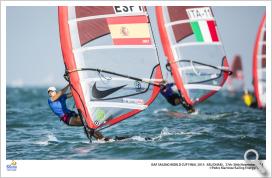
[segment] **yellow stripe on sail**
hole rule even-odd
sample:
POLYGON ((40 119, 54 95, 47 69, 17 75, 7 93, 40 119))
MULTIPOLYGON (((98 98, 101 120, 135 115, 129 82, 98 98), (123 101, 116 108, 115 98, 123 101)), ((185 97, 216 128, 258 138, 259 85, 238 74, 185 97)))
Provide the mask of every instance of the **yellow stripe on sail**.
POLYGON ((116 38, 150 38, 149 27, 147 23, 138 23, 136 24, 117 24, 109 25, 109 30, 110 28, 111 35, 113 39, 116 38))

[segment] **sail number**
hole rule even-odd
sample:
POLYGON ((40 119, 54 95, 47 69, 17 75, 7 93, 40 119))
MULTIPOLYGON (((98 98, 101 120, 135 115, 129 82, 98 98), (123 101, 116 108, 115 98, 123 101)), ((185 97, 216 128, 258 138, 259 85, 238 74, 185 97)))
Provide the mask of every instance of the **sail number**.
POLYGON ((141 6, 114 6, 114 8, 115 14, 119 14, 130 13, 135 13, 144 12, 144 8, 141 6))
POLYGON ((189 19, 193 20, 202 19, 206 19, 213 18, 213 15, 211 9, 209 7, 205 7, 203 8, 198 8, 186 9, 189 19))

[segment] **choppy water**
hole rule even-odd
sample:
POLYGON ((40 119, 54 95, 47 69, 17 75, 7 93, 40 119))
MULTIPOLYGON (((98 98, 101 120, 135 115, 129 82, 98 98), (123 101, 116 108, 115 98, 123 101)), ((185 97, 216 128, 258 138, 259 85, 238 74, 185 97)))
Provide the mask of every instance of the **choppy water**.
MULTIPOLYGON (((265 135, 265 112, 260 110, 245 107, 239 97, 228 97, 225 93, 221 92, 217 94, 204 103, 198 105, 197 110, 197 114, 192 115, 173 113, 173 111, 185 112, 180 106, 174 107, 170 106, 161 96, 145 111, 137 115, 103 131, 104 135, 109 136, 132 135, 132 138, 120 141, 106 142, 99 142, 97 141, 90 144, 83 132, 83 128, 66 126, 55 116, 51 112, 47 104, 47 92, 46 88, 8 88, 7 93, 7 159, 13 159, 17 160, 26 159, 36 159, 40 160, 49 159, 177 159, 184 160, 189 159, 194 160, 201 159, 206 160, 217 159, 243 159, 244 152, 248 149, 256 149, 259 153, 261 159, 265 159, 265 148, 266 144, 265 135), (145 141, 144 137, 151 137, 152 141, 145 141)), ((73 107, 72 100, 68 106, 73 107)))

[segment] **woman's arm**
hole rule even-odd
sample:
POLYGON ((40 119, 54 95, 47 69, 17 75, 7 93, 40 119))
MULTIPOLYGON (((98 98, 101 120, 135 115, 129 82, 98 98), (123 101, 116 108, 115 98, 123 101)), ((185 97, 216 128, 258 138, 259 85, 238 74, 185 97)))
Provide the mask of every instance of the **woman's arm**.
POLYGON ((61 90, 62 94, 66 93, 67 89, 68 91, 69 85, 69 83, 66 87, 61 90))
POLYGON ((69 83, 66 87, 61 90, 57 92, 56 91, 56 95, 52 97, 52 101, 56 101, 57 100, 64 94, 66 94, 64 93, 68 90, 69 86, 69 83))
POLYGON ((68 98, 72 97, 72 93, 71 92, 67 94, 67 98, 68 98))

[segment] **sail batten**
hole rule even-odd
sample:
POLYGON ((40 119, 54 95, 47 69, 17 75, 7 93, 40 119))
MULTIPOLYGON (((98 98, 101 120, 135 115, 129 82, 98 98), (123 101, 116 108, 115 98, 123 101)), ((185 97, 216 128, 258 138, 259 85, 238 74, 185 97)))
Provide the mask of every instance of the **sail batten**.
POLYGON ((143 110, 147 108, 148 107, 147 105, 135 104, 128 103, 114 102, 103 102, 99 101, 101 102, 92 102, 89 104, 93 107, 106 108, 119 108, 132 109, 143 110))
POLYGON ((78 18, 76 18, 68 20, 69 25, 71 23, 73 23, 80 22, 90 20, 101 19, 113 17, 117 17, 132 16, 148 16, 148 14, 146 13, 132 13, 128 14, 109 14, 101 15, 93 16, 89 16, 78 18))
POLYGON ((221 89, 221 87, 219 86, 208 85, 194 84, 185 84, 185 88, 188 89, 198 89, 209 90, 213 90, 217 91, 221 89))
POLYGON ((186 47, 195 46, 210 45, 215 45, 216 47, 216 45, 220 46, 223 44, 220 42, 200 42, 202 43, 196 42, 185 42, 187 43, 182 43, 173 45, 171 46, 175 48, 182 47, 186 47))
POLYGON ((179 20, 174 22, 170 22, 165 24, 166 27, 170 27, 175 25, 184 24, 192 22, 208 21, 213 21, 216 19, 212 18, 204 18, 202 19, 195 20, 191 19, 183 20, 179 20))
POLYGON ((83 47, 75 49, 73 49, 73 52, 78 53, 76 52, 81 52, 94 50, 98 50, 113 49, 123 49, 130 48, 141 49, 148 48, 155 49, 156 51, 156 47, 153 45, 146 46, 140 45, 117 45, 119 46, 113 45, 102 45, 98 46, 84 47, 83 47))

